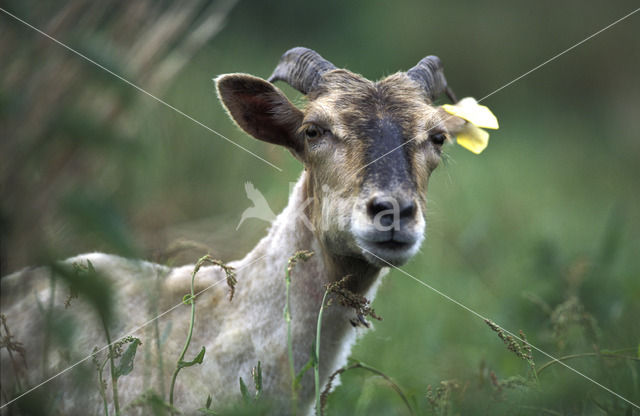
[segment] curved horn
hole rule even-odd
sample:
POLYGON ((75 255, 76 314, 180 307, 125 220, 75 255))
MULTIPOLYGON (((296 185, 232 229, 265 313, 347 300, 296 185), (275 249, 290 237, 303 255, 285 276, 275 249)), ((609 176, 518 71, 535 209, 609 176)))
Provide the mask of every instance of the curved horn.
POLYGON ((443 72, 443 67, 440 60, 437 56, 431 55, 424 58, 414 67, 407 71, 407 75, 412 79, 420 84, 425 89, 432 102, 442 94, 446 93, 453 103, 457 102, 456 96, 448 85, 443 72))
POLYGON ((306 95, 318 86, 322 74, 336 68, 333 64, 323 58, 316 52, 310 49, 302 47, 296 47, 287 51, 281 58, 275 70, 268 80, 270 82, 281 80, 286 82, 294 88, 306 95))

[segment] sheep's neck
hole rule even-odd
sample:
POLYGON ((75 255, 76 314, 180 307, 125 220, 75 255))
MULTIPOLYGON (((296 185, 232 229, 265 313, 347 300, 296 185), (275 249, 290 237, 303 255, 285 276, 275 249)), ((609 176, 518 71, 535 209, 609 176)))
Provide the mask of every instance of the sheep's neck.
MULTIPOLYGON (((309 358, 309 352, 315 339, 318 315, 327 284, 341 279, 346 275, 352 275, 347 289, 373 300, 380 270, 361 260, 333 253, 323 247, 321 240, 305 223, 298 213, 306 206, 308 173, 306 171, 293 189, 287 206, 274 222, 268 234, 241 263, 256 261, 256 270, 251 271, 252 267, 246 268, 247 279, 262 279, 258 282, 253 282, 250 296, 256 300, 252 309, 262 311, 259 318, 252 321, 257 333, 266 331, 277 340, 272 343, 262 341, 261 345, 274 345, 280 343, 282 347, 280 359, 274 361, 288 363, 288 355, 282 340, 284 336, 282 324, 274 322, 281 314, 286 302, 284 276, 288 258, 299 250, 311 250, 315 254, 305 262, 299 262, 291 273, 290 295, 291 327, 295 368, 300 369, 309 358), (261 256, 266 260, 259 267, 257 262, 261 256)), ((337 302, 325 308, 323 315, 320 358, 320 380, 323 385, 330 374, 345 363, 356 336, 352 323, 359 321, 356 311, 337 302)), ((302 382, 301 395, 306 402, 312 397, 313 385, 311 374, 307 374, 302 382)), ((268 356, 267 349, 255 351, 258 357, 268 356)))
POLYGON ((313 222, 309 216, 313 215, 308 208, 312 206, 308 201, 312 198, 309 174, 305 171, 292 190, 287 207, 280 213, 274 222, 267 236, 262 239, 246 259, 250 261, 264 255, 273 264, 281 265, 283 274, 287 259, 299 250, 310 250, 314 252, 313 257, 304 263, 297 265, 294 272, 298 278, 305 281, 305 290, 311 290, 313 294, 324 293, 324 286, 328 283, 337 281, 348 275, 352 276, 348 281, 348 288, 355 293, 364 294, 369 290, 375 281, 380 269, 370 264, 363 259, 338 254, 326 249, 315 231, 311 230, 308 224, 313 222), (304 219, 306 214, 308 221, 304 219))

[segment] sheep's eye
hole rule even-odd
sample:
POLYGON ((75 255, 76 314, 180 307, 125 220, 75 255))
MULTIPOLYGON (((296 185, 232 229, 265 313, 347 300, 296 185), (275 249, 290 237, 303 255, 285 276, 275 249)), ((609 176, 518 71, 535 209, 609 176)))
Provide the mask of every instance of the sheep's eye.
POLYGON ((443 145, 447 138, 446 134, 442 132, 435 132, 435 133, 429 135, 429 140, 436 145, 439 146, 443 145))
POLYGON ((320 137, 323 133, 322 129, 314 125, 311 125, 305 129, 304 133, 307 139, 311 139, 312 140, 320 137))

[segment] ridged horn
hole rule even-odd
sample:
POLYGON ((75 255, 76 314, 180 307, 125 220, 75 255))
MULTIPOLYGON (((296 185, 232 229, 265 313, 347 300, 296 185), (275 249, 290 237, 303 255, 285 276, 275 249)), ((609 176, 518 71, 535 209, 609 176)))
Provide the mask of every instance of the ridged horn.
POLYGON ((431 55, 424 58, 414 67, 407 71, 407 75, 422 86, 432 101, 436 99, 445 92, 453 103, 457 102, 456 96, 448 85, 444 75, 442 63, 438 57, 433 55, 431 55))
POLYGON ((289 50, 283 54, 275 70, 268 80, 270 82, 274 82, 279 80, 284 81, 305 95, 314 90, 319 84, 322 74, 336 68, 333 64, 323 58, 316 52, 310 49, 302 47, 296 47, 289 50))

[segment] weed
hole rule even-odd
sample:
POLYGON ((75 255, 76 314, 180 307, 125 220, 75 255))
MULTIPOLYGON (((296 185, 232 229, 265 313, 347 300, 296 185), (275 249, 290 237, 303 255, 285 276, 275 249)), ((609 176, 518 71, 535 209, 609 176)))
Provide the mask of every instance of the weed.
MULTIPOLYGON (((113 401, 115 414, 120 416, 120 407, 117 382, 120 377, 129 374, 133 368, 133 361, 138 347, 141 343, 140 339, 129 336, 113 343, 108 329, 111 304, 102 309, 98 308, 98 313, 104 329, 108 347, 108 352, 101 364, 97 356, 97 346, 94 350, 93 361, 96 366, 99 378, 99 389, 103 402, 105 415, 109 415, 106 394, 106 383, 103 379, 103 371, 107 361, 110 365, 110 371, 113 401), (131 344, 123 354, 122 347, 127 343, 131 344), (117 367, 115 362, 116 358, 121 358, 117 367)), ((97 280, 98 275, 91 261, 87 260, 86 265, 79 263, 72 263, 70 271, 63 266, 57 267, 57 273, 68 281, 70 294, 65 301, 65 309, 69 308, 73 299, 78 298, 81 290, 86 294, 91 293, 86 289, 97 280)), ((52 269, 51 294, 49 311, 47 315, 47 323, 50 328, 52 323, 50 319, 53 308, 56 269, 52 269)), ((48 348, 48 337, 45 344, 43 365, 46 369, 46 356, 48 348)))
MULTIPOLYGON (((330 293, 336 295, 340 304, 346 307, 350 307, 354 309, 360 323, 369 328, 369 326, 364 317, 369 316, 378 320, 382 320, 370 306, 370 301, 363 296, 354 293, 347 289, 347 284, 351 276, 346 274, 341 280, 327 284, 326 286, 318 316, 315 341, 312 347, 311 357, 310 362, 314 369, 315 395, 315 406, 316 414, 323 414, 323 410, 326 402, 326 397, 331 387, 331 383, 340 370, 332 374, 325 389, 321 395, 320 390, 319 365, 322 318, 325 304, 330 305, 332 301, 326 302, 327 297, 330 293)), ((353 326, 357 326, 357 323, 352 322, 353 326)))
POLYGON ((299 261, 307 261, 315 253, 305 250, 300 250, 293 254, 288 260, 285 275, 285 286, 286 296, 285 307, 283 313, 284 319, 287 325, 287 343, 289 363, 290 375, 292 389, 292 413, 297 414, 297 392, 299 383, 296 383, 297 376, 296 378, 293 353, 292 332, 290 304, 290 295, 291 273, 293 269, 299 261))
POLYGON ((485 322, 498 336, 507 345, 507 349, 513 352, 517 356, 523 360, 526 361, 529 366, 531 377, 536 378, 536 369, 531 347, 527 340, 526 336, 522 330, 519 331, 520 339, 516 340, 513 336, 506 334, 500 326, 489 320, 485 320, 485 322))
POLYGON ((128 336, 112 344, 110 343, 107 355, 101 362, 98 356, 98 348, 94 347, 92 358, 98 374, 99 390, 103 403, 105 415, 109 415, 106 391, 107 387, 107 383, 103 378, 104 368, 108 362, 110 363, 114 408, 116 415, 120 414, 117 384, 118 379, 123 376, 130 374, 133 369, 133 363, 137 351, 137 347, 143 343, 136 337, 128 336), (123 353, 123 346, 129 344, 126 350, 123 353), (118 365, 115 364, 115 360, 120 358, 118 365))
POLYGON ((364 318, 368 316, 374 319, 381 321, 383 319, 375 313, 374 309, 370 307, 370 301, 364 296, 354 293, 347 289, 347 285, 352 276, 348 275, 340 280, 327 285, 326 290, 329 293, 335 294, 338 301, 342 306, 353 308, 355 310, 358 321, 351 321, 355 327, 361 323, 368 328, 369 325, 364 318))
MULTIPOLYGON (((83 273, 88 273, 95 274, 95 270, 92 263, 88 259, 86 266, 80 263, 76 262, 72 263, 72 272, 77 275, 81 275, 83 273)), ((77 299, 78 297, 78 292, 77 288, 71 286, 69 289, 69 294, 65 300, 64 305, 65 309, 67 309, 71 306, 72 300, 77 299)))
POLYGON ((527 379, 519 375, 508 377, 504 379, 499 379, 494 371, 490 371, 489 377, 491 382, 492 387, 494 388, 494 392, 493 396, 494 400, 499 401, 503 401, 505 391, 508 390, 523 387, 529 387, 533 385, 530 379, 527 379))
POLYGON ((196 275, 200 269, 205 264, 210 264, 218 266, 222 268, 226 275, 226 280, 230 290, 229 300, 232 300, 235 290, 235 285, 237 282, 234 269, 228 266, 219 260, 215 260, 209 255, 205 255, 198 260, 191 275, 190 294, 183 296, 183 303, 191 305, 191 309, 190 322, 186 341, 181 353, 176 364, 176 368, 172 376, 170 387, 169 400, 169 404, 173 409, 174 405, 174 390, 177 376, 181 369, 187 367, 202 363, 206 351, 204 345, 194 359, 188 361, 184 361, 184 357, 189 347, 192 338, 195 319, 195 298, 194 283, 196 275))
POLYGON ((255 393, 251 394, 243 378, 239 376, 239 384, 242 402, 238 403, 234 403, 230 408, 219 411, 211 408, 213 402, 211 396, 208 396, 204 407, 198 409, 201 414, 208 415, 213 415, 228 414, 241 415, 268 414, 268 404, 260 400, 263 392, 263 378, 260 360, 257 364, 251 371, 251 376, 255 393))
POLYGON ((324 389, 320 395, 319 415, 324 415, 326 405, 329 392, 330 392, 333 382, 337 376, 350 370, 357 369, 363 369, 383 378, 398 395, 402 400, 407 408, 410 415, 415 415, 414 411, 410 404, 406 395, 396 382, 390 377, 381 371, 360 361, 355 361, 348 365, 343 367, 342 367, 331 374, 324 389))
POLYGON ((5 334, 0 334, 0 351, 3 347, 7 350, 14 372, 17 390, 22 392, 22 386, 20 380, 20 376, 23 372, 22 370, 27 368, 27 362, 25 349, 22 343, 13 340, 14 337, 9 330, 7 323, 6 317, 4 314, 0 314, 0 320, 5 334), (13 353, 15 352, 20 355, 24 365, 22 369, 13 353))
POLYGON ((259 360, 256 367, 253 367, 251 374, 254 383, 255 393, 253 397, 250 395, 247 387, 242 377, 239 377, 239 381, 241 393, 243 400, 245 404, 250 405, 261 397, 262 393, 262 375, 261 364, 259 360))
POLYGON ((434 413, 440 416, 445 416, 451 414, 452 405, 451 401, 452 395, 455 391, 459 391, 461 388, 459 382, 456 380, 446 380, 441 382, 434 390, 431 385, 427 386, 426 398, 434 413))
POLYGON ((567 300, 557 306, 552 312, 550 318, 553 330, 554 336, 560 348, 564 349, 570 341, 568 335, 570 327, 577 327, 581 329, 588 340, 595 344, 598 340, 600 331, 594 317, 587 312, 577 296, 570 296, 567 300))

